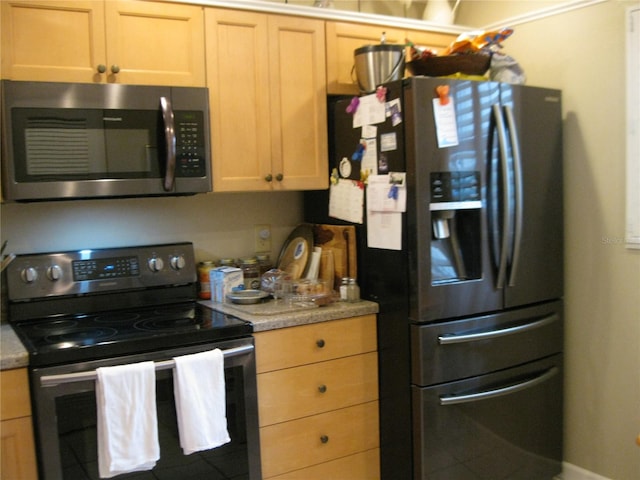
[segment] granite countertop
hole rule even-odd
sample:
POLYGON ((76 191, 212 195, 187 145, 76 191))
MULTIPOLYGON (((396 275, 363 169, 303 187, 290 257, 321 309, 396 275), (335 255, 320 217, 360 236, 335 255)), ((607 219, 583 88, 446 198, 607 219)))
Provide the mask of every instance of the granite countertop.
MULTIPOLYGON (((378 306, 375 302, 363 301, 352 303, 338 302, 322 307, 285 304, 282 300, 271 300, 266 302, 253 305, 222 304, 209 301, 199 302, 215 310, 235 316, 253 323, 255 332, 270 330, 364 315, 378 312, 378 306)), ((21 342, 10 325, 3 322, 0 326, 0 370, 5 370, 26 367, 29 362, 28 355, 21 342)))
POLYGON ((299 304, 290 305, 284 300, 269 300, 263 303, 248 305, 243 305, 228 303, 217 303, 209 301, 201 301, 202 304, 215 310, 252 322, 255 332, 263 331, 321 322, 369 314, 378 313, 378 304, 365 300, 353 303, 337 302, 322 307, 299 304))
POLYGON ((8 322, 0 324, 0 325, 0 370, 5 370, 24 367, 28 366, 28 355, 21 342, 8 322))

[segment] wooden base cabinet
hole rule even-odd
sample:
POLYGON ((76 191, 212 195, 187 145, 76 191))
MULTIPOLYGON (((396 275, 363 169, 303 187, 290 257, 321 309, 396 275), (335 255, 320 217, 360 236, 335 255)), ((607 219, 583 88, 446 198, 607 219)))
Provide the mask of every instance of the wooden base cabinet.
POLYGON ((0 479, 38 480, 30 402, 27 369, 15 369, 0 371, 0 479))
POLYGON ((255 333, 256 342, 262 467, 263 478, 311 480, 323 478, 348 478, 352 480, 379 480, 379 438, 376 321, 375 314, 358 317, 255 333))
POLYGON ((126 0, 2 0, 2 78, 14 80, 190 86, 205 86, 204 32, 203 7, 159 2, 150 2, 126 0))
POLYGON ((207 69, 207 82, 210 89, 210 106, 212 137, 213 192, 323 189, 328 187, 328 156, 324 26, 324 21, 306 18, 211 8, 205 9, 207 69))

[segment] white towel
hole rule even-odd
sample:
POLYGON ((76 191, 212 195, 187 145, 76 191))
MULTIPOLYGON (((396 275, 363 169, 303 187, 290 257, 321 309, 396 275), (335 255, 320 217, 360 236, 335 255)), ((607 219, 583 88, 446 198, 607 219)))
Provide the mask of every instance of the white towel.
POLYGON ((211 449, 229 442, 230 438, 227 430, 225 384, 224 375, 224 356, 219 349, 174 358, 175 363, 174 386, 174 393, 178 423, 180 443, 185 456, 198 451, 211 449))
POLYGON ((155 385, 155 363, 150 361, 133 364, 98 368, 96 385, 99 478, 109 478, 124 473, 152 469, 160 456, 157 421, 155 385))

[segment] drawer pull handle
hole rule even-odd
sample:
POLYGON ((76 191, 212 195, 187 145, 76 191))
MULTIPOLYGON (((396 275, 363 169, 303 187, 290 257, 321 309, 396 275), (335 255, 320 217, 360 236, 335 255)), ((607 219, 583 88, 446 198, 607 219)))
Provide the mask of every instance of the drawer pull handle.
POLYGON ((327 390, 327 386, 323 384, 318 387, 318 391, 321 393, 325 393, 327 390))
POLYGON ((325 345, 325 341, 322 339, 320 339, 316 341, 316 345, 320 348, 323 348, 325 345))
POLYGON ((322 435, 320 438, 321 443, 325 444, 328 443, 329 439, 330 438, 326 435, 322 435))

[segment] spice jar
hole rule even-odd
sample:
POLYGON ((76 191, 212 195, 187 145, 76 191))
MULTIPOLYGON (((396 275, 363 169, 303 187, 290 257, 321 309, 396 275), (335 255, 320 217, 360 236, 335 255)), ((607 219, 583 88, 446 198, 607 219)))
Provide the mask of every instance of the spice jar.
POLYGON ((341 283, 339 287, 339 292, 341 302, 342 301, 347 301, 347 291, 350 278, 349 277, 346 277, 342 278, 341 283))
POLYGON ((273 268, 272 262, 271 262, 269 254, 256 254, 257 261, 259 266, 260 275, 262 276, 265 273, 273 268))
POLYGON ((199 291, 198 296, 202 299, 211 299, 211 292, 210 271, 215 267, 215 263, 212 261, 203 261, 198 264, 198 269, 199 291))
POLYGON ((242 260, 241 268, 243 272, 244 278, 244 283, 245 289, 251 289, 256 290, 260 289, 260 278, 261 278, 259 266, 256 257, 249 257, 242 260))
POLYGON ((360 288, 355 278, 350 278, 348 282, 347 289, 347 302, 356 302, 360 301, 360 288))

